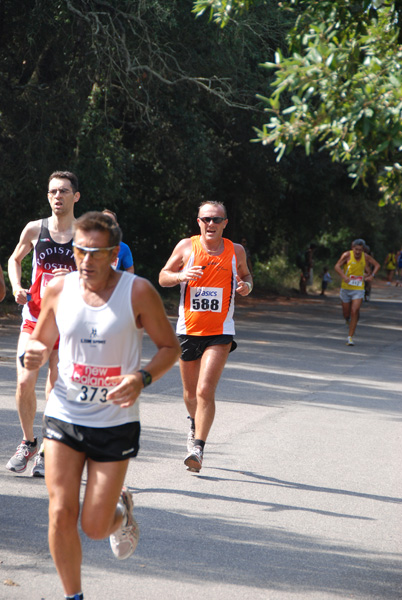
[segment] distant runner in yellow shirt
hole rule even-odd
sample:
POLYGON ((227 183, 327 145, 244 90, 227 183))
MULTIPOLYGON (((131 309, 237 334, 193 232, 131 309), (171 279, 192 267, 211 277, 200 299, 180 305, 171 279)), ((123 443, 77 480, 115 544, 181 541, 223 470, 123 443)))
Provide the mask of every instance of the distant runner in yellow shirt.
POLYGON ((349 324, 349 333, 347 345, 354 345, 353 337, 359 318, 360 307, 364 298, 365 281, 371 281, 380 268, 380 264, 371 256, 364 252, 365 242, 361 239, 357 239, 352 242, 352 249, 343 253, 335 266, 335 271, 341 276, 342 280, 340 295, 342 303, 343 315, 345 319, 349 324), (368 264, 373 265, 373 271, 369 272, 368 264))
POLYGON ((391 285, 393 279, 397 264, 396 256, 395 252, 391 251, 387 255, 384 262, 384 268, 386 269, 387 277, 387 285, 391 285))

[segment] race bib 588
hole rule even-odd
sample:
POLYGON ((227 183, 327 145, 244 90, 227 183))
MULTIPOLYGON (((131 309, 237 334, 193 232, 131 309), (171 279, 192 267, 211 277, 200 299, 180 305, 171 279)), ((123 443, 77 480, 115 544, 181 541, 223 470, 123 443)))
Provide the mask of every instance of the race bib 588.
POLYGON ((222 312, 222 288, 196 287, 190 287, 190 311, 197 312, 204 312, 208 311, 215 312, 222 312))
POLYGON ((106 381, 107 377, 116 376, 121 374, 121 367, 112 367, 92 366, 73 363, 73 370, 69 386, 67 392, 67 400, 74 401, 81 403, 104 403, 107 401, 106 397, 107 393, 115 385, 107 384, 106 381))

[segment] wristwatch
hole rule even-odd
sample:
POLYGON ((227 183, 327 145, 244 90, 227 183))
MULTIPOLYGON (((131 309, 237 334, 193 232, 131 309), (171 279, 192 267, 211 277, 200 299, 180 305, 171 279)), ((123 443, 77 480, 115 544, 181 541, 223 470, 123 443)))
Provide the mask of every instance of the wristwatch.
POLYGON ((144 388, 148 386, 152 383, 152 376, 148 371, 141 369, 136 372, 142 373, 141 374, 144 388))

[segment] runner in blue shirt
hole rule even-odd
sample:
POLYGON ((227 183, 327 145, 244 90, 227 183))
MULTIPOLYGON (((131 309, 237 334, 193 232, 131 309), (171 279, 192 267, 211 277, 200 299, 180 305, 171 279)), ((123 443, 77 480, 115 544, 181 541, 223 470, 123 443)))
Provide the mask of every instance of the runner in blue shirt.
MULTIPOLYGON (((131 251, 128 245, 123 242, 120 242, 120 250, 118 256, 116 260, 112 265, 114 269, 126 271, 134 273, 134 269, 133 258, 131 251)), ((108 209, 104 209, 102 212, 108 215, 118 224, 117 215, 112 211, 108 209)))

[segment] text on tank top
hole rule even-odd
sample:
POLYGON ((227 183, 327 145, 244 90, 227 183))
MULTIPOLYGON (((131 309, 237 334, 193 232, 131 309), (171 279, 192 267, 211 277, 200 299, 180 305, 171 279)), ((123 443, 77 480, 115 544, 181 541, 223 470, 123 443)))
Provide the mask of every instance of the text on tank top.
POLYGON ((178 334, 183 334, 200 336, 211 335, 234 334, 234 323, 233 319, 234 307, 234 299, 236 284, 237 262, 233 244, 229 239, 223 238, 224 250, 219 256, 210 255, 203 247, 201 243, 201 235, 191 237, 192 251, 184 269, 194 266, 203 266, 203 274, 200 280, 181 283, 181 294, 179 310, 179 317, 176 329, 178 334))
POLYGON ((109 300, 101 307, 93 307, 85 303, 81 295, 78 272, 66 276, 57 311, 56 320, 60 334, 58 377, 56 384, 49 400, 49 412, 46 408, 46 414, 80 424, 95 426, 110 426, 139 419, 139 402, 124 410, 106 399, 107 393, 118 384, 107 381, 108 377, 132 373, 140 368, 143 331, 136 326, 131 300, 132 286, 136 276, 123 272, 109 300))
POLYGON ((40 312, 41 302, 46 286, 54 276, 52 272, 54 269, 63 268, 74 272, 76 268, 72 243, 72 239, 65 243, 61 243, 54 241, 51 237, 48 227, 48 219, 42 219, 41 228, 38 239, 33 251, 32 266, 32 283, 29 292, 31 295, 31 299, 28 305, 30 313, 37 318, 40 312))
POLYGON ((351 250, 348 262, 343 266, 344 273, 351 278, 347 284, 343 279, 341 286, 343 289, 356 290, 364 290, 364 275, 366 263, 365 256, 363 252, 359 261, 356 260, 353 250, 351 250))

